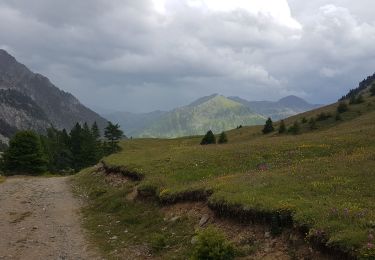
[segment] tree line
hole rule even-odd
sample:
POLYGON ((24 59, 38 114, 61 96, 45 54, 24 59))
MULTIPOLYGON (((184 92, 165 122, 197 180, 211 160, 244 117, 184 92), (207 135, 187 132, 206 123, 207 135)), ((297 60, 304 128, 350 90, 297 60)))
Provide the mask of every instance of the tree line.
POLYGON ((10 141, 8 149, 4 152, 1 162, 2 169, 7 175, 16 174, 39 174, 47 171, 55 173, 71 173, 95 164, 103 157, 118 151, 120 148, 118 144, 119 140, 123 137, 123 133, 120 129, 120 125, 109 122, 107 126, 104 130, 104 136, 102 136, 96 122, 90 126, 86 123, 82 124, 76 123, 69 133, 65 129, 59 130, 53 127, 47 129, 46 134, 40 135, 32 131, 20 131, 15 134, 10 141))

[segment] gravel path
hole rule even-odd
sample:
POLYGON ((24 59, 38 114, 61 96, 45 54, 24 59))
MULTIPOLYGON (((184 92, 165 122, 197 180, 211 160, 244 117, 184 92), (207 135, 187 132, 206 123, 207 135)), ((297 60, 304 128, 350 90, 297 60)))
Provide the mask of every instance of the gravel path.
POLYGON ((69 183, 69 178, 65 177, 43 178, 33 178, 21 177, 19 178, 8 178, 5 183, 0 184, 0 259, 25 259, 29 260, 38 259, 98 259, 88 248, 80 226, 79 213, 79 203, 72 195, 69 183))

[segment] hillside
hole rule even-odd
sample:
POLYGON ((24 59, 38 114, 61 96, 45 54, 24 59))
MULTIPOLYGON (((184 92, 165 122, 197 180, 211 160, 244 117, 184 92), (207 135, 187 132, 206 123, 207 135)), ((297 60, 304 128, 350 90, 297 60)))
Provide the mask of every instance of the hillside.
POLYGON ((179 108, 165 114, 140 132, 139 136, 144 137, 161 137, 167 138, 185 136, 200 135, 205 133, 210 129, 216 133, 234 128, 240 125, 254 125, 263 123, 264 117, 257 114, 248 108, 223 96, 217 94, 203 98, 194 102, 187 106, 179 108))
MULTIPOLYGON (((261 126, 244 127, 227 132, 229 144, 200 146, 201 137, 189 137, 170 140, 150 139, 127 140, 122 143, 123 152, 104 158, 106 173, 117 172, 137 180, 134 184, 140 198, 156 197, 163 207, 150 206, 146 212, 160 212, 154 220, 144 218, 138 202, 125 202, 124 207, 120 202, 135 192, 128 182, 126 188, 106 188, 105 183, 104 175, 94 169, 89 169, 79 175, 79 181, 92 200, 97 202, 112 201, 111 206, 101 208, 104 213, 96 214, 88 209, 90 223, 113 216, 114 221, 107 228, 111 230, 110 236, 117 235, 128 246, 132 248, 146 244, 152 248, 154 235, 164 236, 166 245, 158 252, 158 256, 178 257, 185 256, 192 247, 190 240, 196 234, 188 227, 192 217, 180 215, 187 200, 191 203, 186 206, 192 211, 197 207, 197 201, 204 203, 219 217, 228 217, 243 223, 268 223, 275 242, 289 236, 289 247, 278 249, 289 253, 289 257, 300 259, 307 257, 295 249, 298 235, 313 247, 323 249, 332 254, 325 258, 308 256, 309 259, 374 259, 375 195, 373 191, 375 160, 375 97, 369 95, 367 88, 361 91, 365 102, 348 105, 348 110, 337 115, 337 103, 285 119, 288 128, 299 121, 300 134, 296 135, 289 133, 279 134, 275 132, 268 135, 261 134, 261 126), (177 204, 172 216, 182 218, 174 224, 163 221, 163 212, 168 212, 169 204, 177 204), (141 241, 131 239, 134 231, 142 237, 141 241), (154 227, 147 233, 142 233, 145 225, 154 227), (126 227, 129 233, 115 232, 126 227), (311 128, 311 118, 315 119, 315 126, 311 128), (133 209, 132 213, 126 213, 129 208, 133 209), (136 215, 140 222, 134 222, 136 215), (116 218, 123 220, 115 223, 116 218)), ((260 255, 262 248, 271 246, 260 236, 254 235, 256 248, 246 251, 243 256, 274 259, 275 255, 269 255, 273 248, 260 255)), ((211 223, 224 231, 234 244, 244 252, 246 244, 230 230, 237 229, 233 221, 228 228, 218 220, 212 219, 211 223)), ((104 237, 100 231, 91 226, 92 235, 102 248, 113 251, 117 248, 104 237)))
POLYGON ((263 123, 263 118, 271 117, 272 119, 277 120, 291 116, 319 107, 319 105, 313 105, 300 98, 293 96, 286 97, 276 102, 266 101, 249 101, 236 97, 232 97, 226 98, 217 94, 209 96, 203 97, 184 107, 178 108, 171 111, 157 111, 139 114, 133 113, 121 112, 106 114, 105 117, 113 121, 119 122, 125 132, 128 136, 141 137, 161 137, 168 138, 202 134, 212 127, 215 132, 232 129, 240 125, 254 125, 263 123))
POLYGON ((64 128, 69 129, 77 122, 84 122, 93 123, 95 120, 102 128, 106 124, 106 120, 94 112, 84 106, 72 95, 59 89, 50 82, 49 79, 42 75, 33 73, 26 67, 5 51, 0 49, 0 139, 6 140, 13 131, 9 129, 32 129, 38 131, 45 129, 48 126, 52 125, 60 129, 64 128))
POLYGON ((282 119, 320 107, 321 105, 311 104, 307 102, 301 98, 294 96, 288 96, 275 102, 269 101, 249 101, 242 99, 238 97, 231 97, 229 98, 246 106, 247 106, 252 110, 257 113, 266 117, 270 117, 274 120, 278 120, 282 119))

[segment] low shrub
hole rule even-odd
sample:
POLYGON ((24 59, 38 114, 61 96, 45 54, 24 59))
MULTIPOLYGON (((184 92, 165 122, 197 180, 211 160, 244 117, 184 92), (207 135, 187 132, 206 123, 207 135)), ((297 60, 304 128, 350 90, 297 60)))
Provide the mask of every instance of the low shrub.
POLYGON ((235 255, 235 248, 231 243, 227 241, 223 233, 216 229, 212 227, 208 227, 208 228, 199 232, 197 236, 197 240, 193 250, 193 253, 191 259, 198 260, 229 260, 234 259, 235 255))
POLYGON ((215 144, 216 144, 216 138, 212 131, 210 129, 203 138, 200 144, 202 145, 215 144))
POLYGON ((167 245, 167 239, 165 235, 163 234, 155 234, 151 237, 151 241, 150 242, 153 252, 159 252, 163 250, 167 245))

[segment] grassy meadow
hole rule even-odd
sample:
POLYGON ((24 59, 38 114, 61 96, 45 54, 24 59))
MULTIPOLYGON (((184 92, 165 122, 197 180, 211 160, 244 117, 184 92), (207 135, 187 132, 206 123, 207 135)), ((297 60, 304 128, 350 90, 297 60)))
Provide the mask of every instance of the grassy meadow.
MULTIPOLYGON (((121 143, 122 151, 103 159, 105 164, 112 167, 119 167, 141 175, 145 178, 137 184, 137 190, 151 192, 162 201, 171 201, 188 192, 208 191, 212 195, 208 197, 209 204, 225 208, 240 208, 244 211, 280 216, 280 212, 286 212, 293 220, 294 225, 305 228, 307 239, 315 240, 360 258, 367 259, 375 259, 375 185, 375 98, 366 96, 365 103, 349 106, 349 111, 340 114, 340 118, 336 118, 337 103, 284 120, 289 128, 296 120, 300 123, 301 131, 299 135, 272 133, 268 135, 261 134, 261 126, 245 127, 227 132, 229 144, 200 146, 201 137, 190 137, 175 139, 140 139, 128 140, 121 143), (308 122, 311 117, 315 117, 322 112, 332 114, 330 118, 316 122, 316 129, 311 129, 308 122), (259 170, 260 163, 266 166, 266 170, 259 170)), ((113 204, 113 198, 102 197, 102 203, 107 207, 113 204)))

